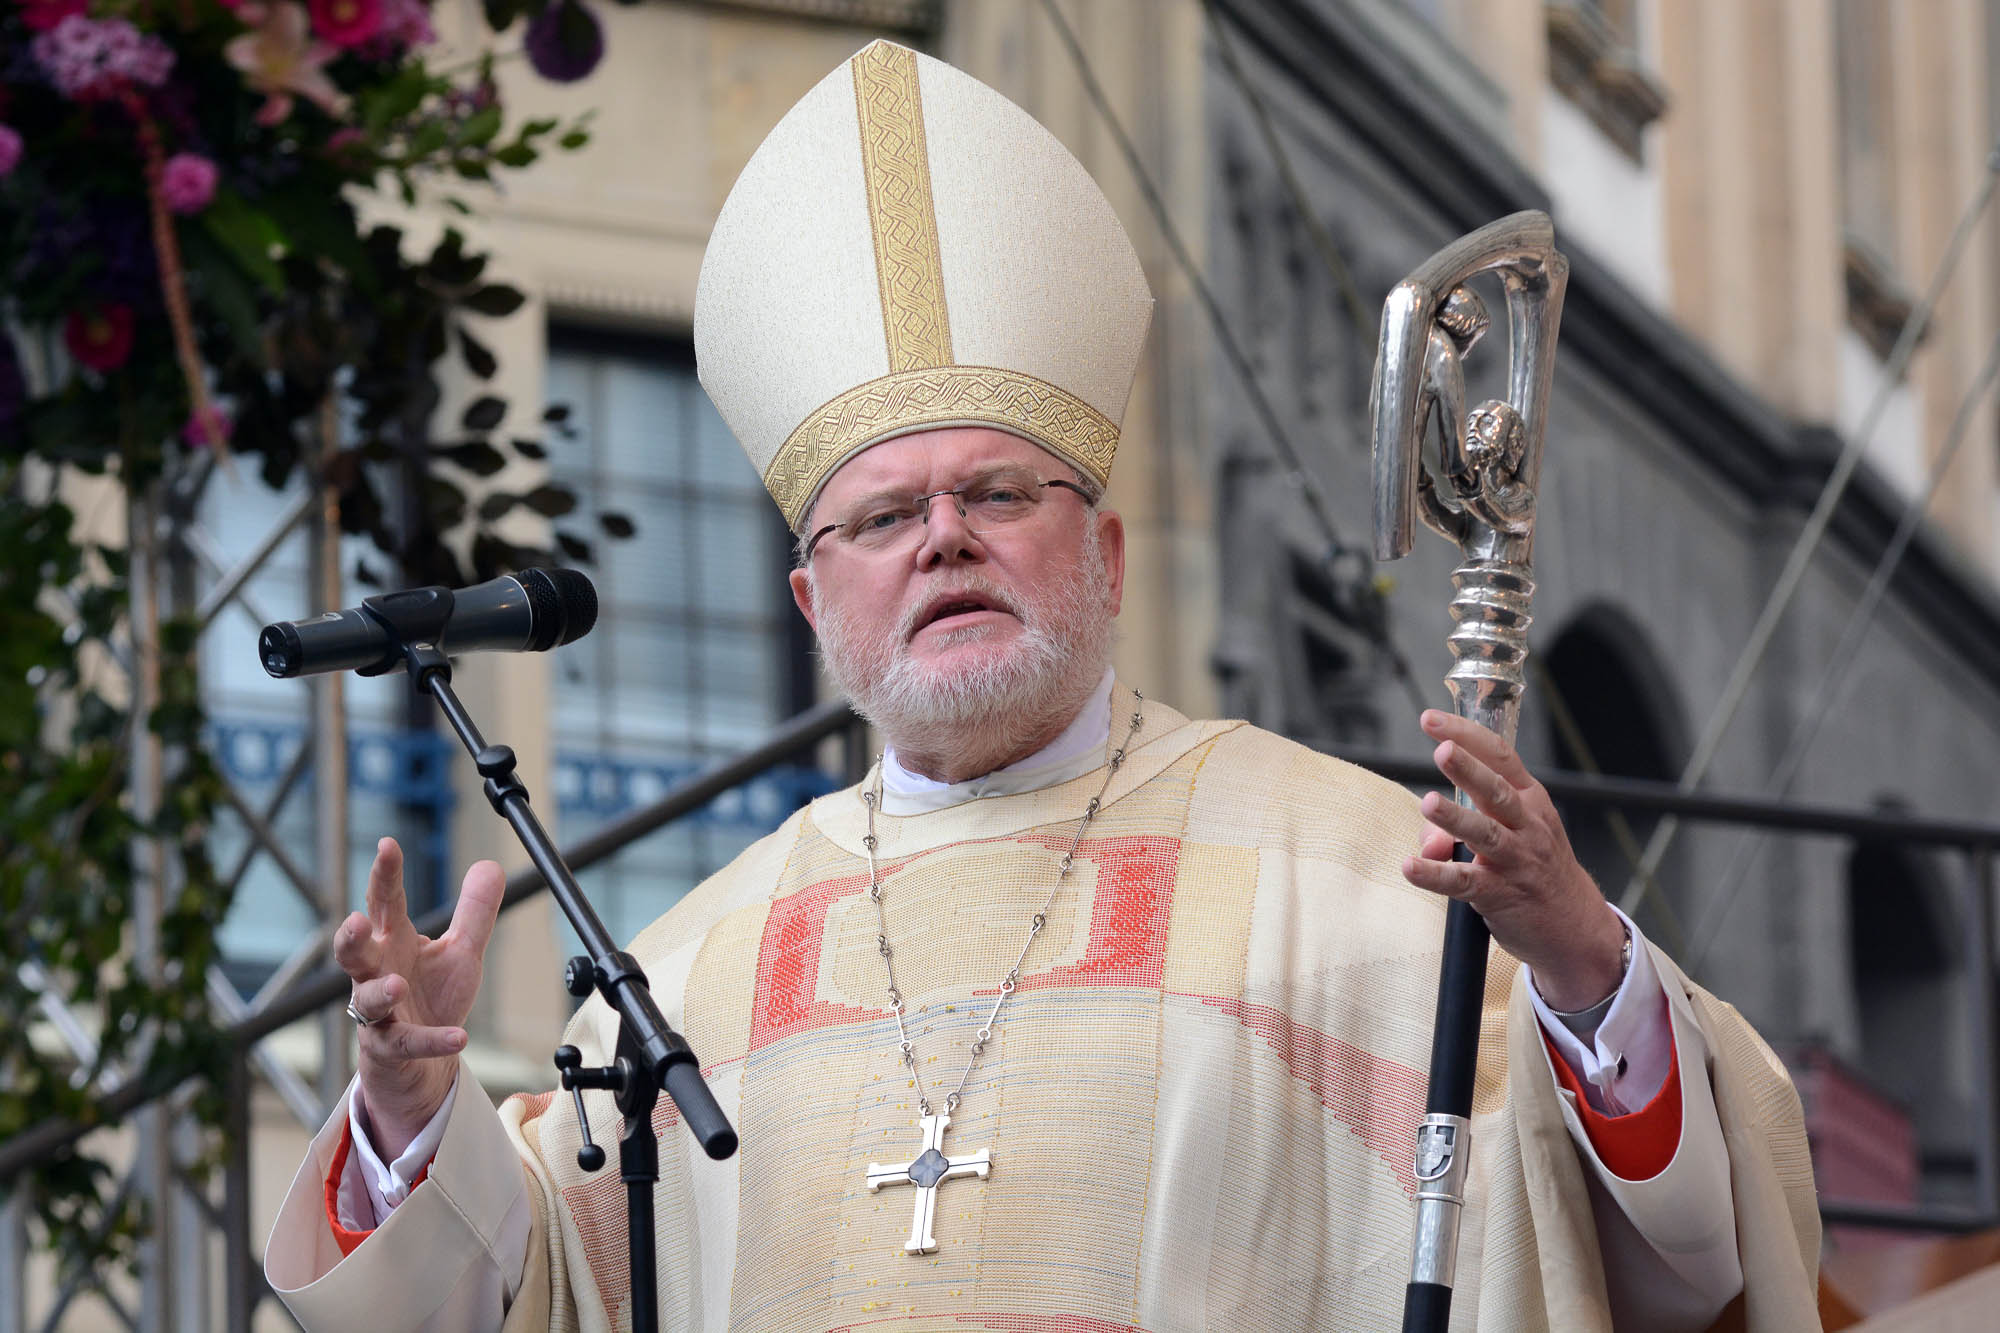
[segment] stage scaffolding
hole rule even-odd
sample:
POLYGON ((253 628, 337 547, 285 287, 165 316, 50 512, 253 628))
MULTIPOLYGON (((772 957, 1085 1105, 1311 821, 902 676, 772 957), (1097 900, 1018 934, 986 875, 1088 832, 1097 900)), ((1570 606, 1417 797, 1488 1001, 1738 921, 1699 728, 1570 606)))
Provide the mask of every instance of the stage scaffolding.
MULTIPOLYGON (((232 888, 264 857, 309 910, 313 927, 247 1002, 218 965, 206 982, 230 1039, 224 1167, 209 1183, 194 1180, 187 1166, 204 1141, 188 1110, 195 1087, 151 1087, 111 1070, 100 1087, 104 1126, 129 1125, 135 1146, 118 1191, 145 1200, 155 1222, 142 1250, 138 1288, 101 1273, 77 1274, 30 1310, 25 1221, 17 1204, 0 1211, 0 1333, 56 1331, 80 1298, 101 1302, 113 1322, 141 1333, 247 1333, 260 1306, 283 1311, 262 1283, 261 1238, 251 1234, 252 1096, 267 1091, 308 1132, 317 1130, 350 1075, 350 1024, 342 1012, 348 981, 326 957, 326 941, 348 910, 348 733, 342 675, 314 677, 310 732, 265 801, 255 804, 232 782, 223 798, 247 830, 247 848, 224 873, 232 888), (310 768, 315 833, 310 863, 301 863, 274 830, 310 768), (275 1055, 270 1036, 304 1018, 317 1036, 319 1078, 310 1084, 275 1055)), ((1866 839, 1953 854, 1962 874, 1958 919, 1974 949, 1963 995, 1974 1033, 1976 1137, 1974 1207, 1890 1209, 1825 1198, 1821 1210, 1829 1223, 1956 1233, 2000 1225, 2000 1058, 1995 1058, 1994 917, 2000 826, 1679 791, 1670 784, 1551 772, 1544 783, 1560 801, 1808 836, 1866 839)), ((294 533, 303 530, 309 547, 307 602, 320 611, 343 605, 337 513, 328 494, 311 488, 289 503, 247 554, 231 563, 196 514, 218 464, 206 458, 129 508, 133 630, 121 663, 138 706, 156 691, 159 624, 190 610, 208 642, 225 611, 238 608, 252 625, 276 618, 247 592, 250 580, 294 533)), ((866 753, 866 734, 844 702, 833 700, 786 721, 754 750, 709 768, 564 850, 573 868, 582 870, 783 764, 819 757, 827 741, 838 742, 832 766, 858 778, 866 753)), ((144 843, 133 850, 142 890, 135 905, 136 964, 156 976, 162 967, 156 922, 177 875, 166 848, 144 843)), ((92 1131, 48 1122, 0 1145, 0 1190, 19 1171, 92 1131)), ((142 726, 132 752, 131 797, 142 816, 159 801, 167 756, 142 726)), ((84 1067, 96 1054, 91 1025, 67 998, 50 989, 41 1001, 44 1018, 84 1067)), ((1399 757, 1344 751, 1345 756, 1409 785, 1434 784, 1429 766, 1399 757)), ((505 905, 509 909, 544 889, 538 875, 528 869, 509 879, 505 905)), ((418 919, 418 929, 436 935, 450 919, 448 903, 418 919)))

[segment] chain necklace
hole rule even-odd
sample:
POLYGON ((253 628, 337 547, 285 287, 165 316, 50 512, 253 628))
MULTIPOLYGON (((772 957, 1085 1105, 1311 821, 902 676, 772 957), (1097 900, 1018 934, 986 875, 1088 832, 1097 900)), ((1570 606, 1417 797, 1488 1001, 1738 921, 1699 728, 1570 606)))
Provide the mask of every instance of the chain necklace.
MULTIPOLYGON (((1080 845, 1143 722, 1143 707, 1135 706, 1125 740, 1109 756, 1105 778, 1079 819, 1070 845, 1059 862, 1057 876, 1041 909, 1033 915, 1021 952, 999 983, 997 996, 969 1049, 967 1061, 956 1086, 943 1098, 943 1111, 934 1111, 920 1071, 915 1043, 906 1026, 906 1007, 895 977, 877 858, 876 814, 882 791, 882 762, 878 757, 874 787, 862 794, 867 810, 867 832, 863 840, 869 860, 869 897, 876 907, 878 926, 877 946, 884 962, 888 996, 898 1027, 900 1056, 916 1084, 925 1143, 923 1152, 910 1162, 898 1165, 869 1164, 867 1184, 871 1193, 886 1185, 908 1183, 917 1186, 916 1215, 904 1251, 913 1254, 928 1253, 938 1248, 930 1229, 936 1206, 936 1188, 946 1179, 973 1176, 986 1179, 992 1165, 989 1150, 954 1158, 944 1154, 941 1141, 972 1072, 990 1039, 1001 1009, 1019 984, 1021 968, 1036 938, 1046 926, 1048 913, 1070 874, 1080 845)), ((1143 705, 1143 695, 1134 692, 1135 705, 1143 705)))

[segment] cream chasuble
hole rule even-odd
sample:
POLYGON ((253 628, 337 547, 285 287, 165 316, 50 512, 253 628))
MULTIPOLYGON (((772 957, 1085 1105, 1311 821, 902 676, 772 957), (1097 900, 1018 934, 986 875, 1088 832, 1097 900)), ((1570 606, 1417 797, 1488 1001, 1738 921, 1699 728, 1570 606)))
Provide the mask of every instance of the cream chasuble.
MULTIPOLYGON (((663 1329, 944 1331, 1392 1329, 1399 1326, 1410 1244, 1413 1134, 1422 1109, 1443 910, 1398 873, 1422 824, 1414 800, 1398 786, 1239 722, 1190 722, 1149 699, 1144 728, 1109 791, 940 1146, 966 1168, 934 1183, 931 1254, 905 1253, 925 1192, 893 1175, 928 1144, 885 995, 857 788, 819 799, 682 901, 633 943, 667 1015, 690 1039, 744 1146, 735 1160, 703 1159, 662 1098, 658 1254, 663 1329)), ((1728 1161, 1675 1163, 1629 1198, 1598 1177, 1553 1080, 1516 963, 1497 955, 1491 971, 1454 1330, 1610 1330, 1593 1205, 1664 1218, 1647 1240, 1667 1256, 1701 1238, 1672 1235, 1671 1196, 1729 1177, 1751 1329, 1812 1327, 1819 1232, 1798 1101, 1779 1064, 1745 1023, 1657 955, 1689 1076, 1707 1063, 1728 1161)), ((535 1231, 507 1330, 626 1329, 624 1193, 614 1164, 591 1176, 574 1165, 580 1141, 568 1097, 545 1093, 490 1107, 460 1095, 429 1179, 344 1263, 319 1213, 327 1135, 308 1158, 273 1238, 272 1280, 313 1327, 380 1329, 383 1282, 431 1283, 437 1304, 491 1251, 506 1196, 524 1188, 535 1231), (493 1176, 501 1126, 525 1165, 525 1184, 493 1176)), ((1103 769, 1046 789, 878 821, 887 925, 926 1083, 938 1099, 952 1084, 1103 769)), ((606 1059, 615 1022, 594 998, 569 1028, 589 1063, 606 1059)), ((607 1094, 586 1093, 595 1140, 614 1144, 619 1120, 607 1094)), ((1134 699, 1121 685, 1112 700, 1117 737, 1134 699)))

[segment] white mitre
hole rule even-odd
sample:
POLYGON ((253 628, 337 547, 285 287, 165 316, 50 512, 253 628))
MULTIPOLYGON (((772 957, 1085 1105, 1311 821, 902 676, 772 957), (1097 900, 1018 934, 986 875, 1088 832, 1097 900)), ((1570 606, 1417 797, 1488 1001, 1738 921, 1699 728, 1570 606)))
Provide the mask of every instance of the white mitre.
POLYGON ((841 463, 872 444, 915 431, 946 426, 990 426, 1023 436, 1106 483, 1153 304, 1137 255, 1097 184, 1052 134, 1000 94, 944 62, 877 40, 829 75, 792 108, 753 155, 721 208, 696 289, 694 337, 700 379, 795 531, 826 480, 841 463))

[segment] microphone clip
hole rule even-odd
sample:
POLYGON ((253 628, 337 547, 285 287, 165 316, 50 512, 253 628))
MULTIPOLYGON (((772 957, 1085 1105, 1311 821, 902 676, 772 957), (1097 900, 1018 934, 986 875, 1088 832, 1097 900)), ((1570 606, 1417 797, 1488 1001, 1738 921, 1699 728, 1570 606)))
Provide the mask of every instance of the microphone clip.
POLYGON ((382 661, 356 669, 360 676, 386 675, 400 665, 406 665, 412 683, 421 690, 427 676, 440 673, 449 681, 451 673, 450 662, 439 646, 454 610, 454 591, 443 587, 426 587, 398 591, 367 597, 361 604, 362 611, 384 628, 399 649, 399 653, 386 656, 382 661))

